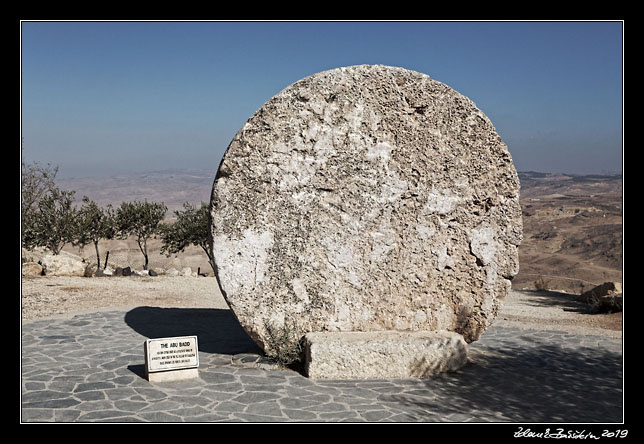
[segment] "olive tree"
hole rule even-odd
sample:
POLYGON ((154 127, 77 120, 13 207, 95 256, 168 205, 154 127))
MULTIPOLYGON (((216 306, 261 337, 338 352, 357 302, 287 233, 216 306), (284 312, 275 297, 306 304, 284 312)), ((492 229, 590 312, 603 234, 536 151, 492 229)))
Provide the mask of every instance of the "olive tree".
POLYGON ((158 234, 160 230, 160 224, 164 217, 167 211, 167 207, 162 203, 133 201, 135 202, 122 202, 121 206, 116 210, 115 220, 117 233, 121 238, 125 238, 131 235, 136 237, 139 248, 143 255, 145 260, 143 268, 147 270, 149 261, 147 245, 147 241, 158 234))
POLYGON ((179 210, 175 211, 176 220, 173 224, 164 224, 161 235, 162 241, 161 252, 169 255, 179 253, 184 251, 187 246, 192 245, 201 247, 207 256, 209 262, 214 272, 215 268, 209 241, 210 219, 209 205, 202 202, 199 208, 187 202, 183 204, 184 211, 179 210))
POLYGON ((23 210, 22 219, 22 234, 23 246, 28 249, 32 249, 38 246, 44 246, 51 250, 53 254, 58 255, 65 244, 75 242, 76 227, 78 212, 73 205, 75 191, 66 191, 53 187, 44 195, 40 196, 34 208, 23 210))
POLYGON ((50 210, 55 201, 59 201, 63 207, 68 203, 62 202, 67 197, 61 194, 55 183, 55 177, 58 171, 58 167, 44 166, 36 162, 28 163, 21 161, 21 233, 22 247, 32 249, 37 246, 45 246, 51 243, 57 248, 59 242, 67 243, 70 236, 60 230, 51 233, 52 239, 48 239, 47 220, 51 222, 55 215, 50 210), (39 207, 40 201, 47 196, 47 201, 42 204, 44 212, 41 216, 39 207))
MULTIPOLYGON (((82 200, 83 203, 78 212, 78 217, 76 227, 76 234, 74 244, 82 247, 93 242, 95 248, 97 263, 97 270, 101 270, 101 264, 99 246, 100 239, 112 239, 116 233, 116 229, 112 207, 109 205, 104 209, 98 206, 96 202, 92 201, 85 195, 82 200)), ((107 257, 105 265, 107 265, 107 257)))

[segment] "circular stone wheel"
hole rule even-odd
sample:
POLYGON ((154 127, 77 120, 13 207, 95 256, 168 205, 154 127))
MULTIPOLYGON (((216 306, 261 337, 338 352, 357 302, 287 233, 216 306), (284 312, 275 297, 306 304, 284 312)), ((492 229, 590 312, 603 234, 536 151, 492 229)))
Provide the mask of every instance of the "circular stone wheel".
POLYGON ((212 251, 223 296, 246 331, 266 351, 276 351, 310 331, 450 330, 462 334, 467 342, 475 341, 494 320, 501 301, 510 290, 510 280, 518 271, 518 248, 522 235, 519 182, 510 154, 487 117, 469 99, 424 74, 400 68, 377 65, 360 65, 324 71, 296 82, 266 102, 237 133, 223 157, 213 187, 211 200, 212 222, 212 251))

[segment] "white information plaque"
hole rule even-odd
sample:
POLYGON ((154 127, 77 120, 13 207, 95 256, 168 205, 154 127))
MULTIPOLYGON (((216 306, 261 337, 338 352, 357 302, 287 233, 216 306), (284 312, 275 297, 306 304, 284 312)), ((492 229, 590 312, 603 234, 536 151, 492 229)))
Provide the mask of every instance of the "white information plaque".
POLYGON ((199 358, 197 340, 197 336, 185 336, 183 337, 173 337, 167 338, 149 339, 145 341, 145 357, 146 373, 150 373, 193 368, 199 367, 199 358))

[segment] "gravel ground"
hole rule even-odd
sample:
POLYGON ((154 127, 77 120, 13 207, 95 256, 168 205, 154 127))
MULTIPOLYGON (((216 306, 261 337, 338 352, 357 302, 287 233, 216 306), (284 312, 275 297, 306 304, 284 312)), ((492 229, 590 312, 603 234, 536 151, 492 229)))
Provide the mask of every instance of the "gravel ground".
POLYGON ((98 277, 93 278, 75 277, 42 277, 22 279, 22 321, 26 322, 53 317, 72 317, 76 314, 101 311, 118 308, 132 308, 142 306, 148 306, 166 308, 176 307, 189 308, 214 308, 227 309, 228 307, 220 292, 216 279, 212 277, 197 277, 165 276, 149 277, 132 276, 128 277, 98 277))
POLYGON ((589 305, 575 300, 577 295, 568 293, 549 291, 511 291, 502 308, 494 324, 496 326, 534 330, 558 330, 577 335, 596 335, 613 338, 622 338, 622 313, 602 314, 592 314, 589 310, 589 305))
MULTIPOLYGON (((229 309, 214 277, 173 277, 167 276, 147 277, 132 276, 94 278, 72 277, 43 277, 22 279, 22 323, 53 317, 71 318, 76 314, 142 306, 168 308, 210 308, 229 309)), ((538 330, 561 330, 576 334, 589 334, 620 338, 622 333, 622 313, 608 314, 589 314, 587 305, 576 301, 573 294, 544 291, 512 291, 506 299, 494 325, 516 328, 538 330)))

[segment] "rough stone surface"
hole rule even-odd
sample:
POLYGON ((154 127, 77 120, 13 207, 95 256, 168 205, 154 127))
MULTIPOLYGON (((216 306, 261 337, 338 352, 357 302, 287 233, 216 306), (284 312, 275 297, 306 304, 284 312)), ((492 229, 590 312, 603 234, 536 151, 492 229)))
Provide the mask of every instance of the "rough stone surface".
POLYGON ((269 100, 244 125, 231 142, 221 162, 212 190, 212 247, 222 294, 247 332, 265 350, 272 345, 265 325, 284 326, 303 333, 321 331, 418 331, 447 330, 461 333, 467 342, 474 341, 492 323, 518 269, 518 248, 522 235, 518 179, 510 154, 487 117, 468 99, 447 86, 420 73, 395 67, 362 65, 321 72, 294 83, 269 100))
POLYGON ((381 332, 320 332, 307 334, 304 339, 305 355, 305 373, 312 379, 367 379, 429 377, 445 372, 457 370, 468 362, 467 345, 462 336, 456 333, 444 331, 420 332, 406 332, 385 331, 381 332))

